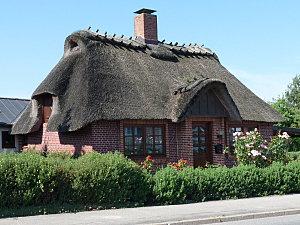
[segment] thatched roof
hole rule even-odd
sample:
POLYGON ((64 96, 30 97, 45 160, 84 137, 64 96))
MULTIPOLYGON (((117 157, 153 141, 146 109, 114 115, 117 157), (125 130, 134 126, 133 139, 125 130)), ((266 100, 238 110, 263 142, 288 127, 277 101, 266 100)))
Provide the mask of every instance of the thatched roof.
POLYGON ((247 120, 273 122, 281 120, 280 115, 267 104, 253 93, 221 65, 217 56, 211 50, 196 45, 182 46, 160 43, 156 45, 147 45, 138 41, 127 38, 97 34, 87 30, 75 32, 66 38, 64 55, 46 78, 35 91, 32 96, 32 100, 29 106, 13 127, 13 133, 29 133, 39 128, 40 107, 39 96, 45 93, 49 93, 58 97, 54 101, 54 111, 48 122, 48 130, 53 131, 75 131, 96 120, 143 119, 168 119, 175 121, 182 119, 190 100, 198 94, 201 89, 210 85, 215 89, 220 84, 225 91, 224 98, 227 103, 231 102, 230 109, 233 120, 247 120))

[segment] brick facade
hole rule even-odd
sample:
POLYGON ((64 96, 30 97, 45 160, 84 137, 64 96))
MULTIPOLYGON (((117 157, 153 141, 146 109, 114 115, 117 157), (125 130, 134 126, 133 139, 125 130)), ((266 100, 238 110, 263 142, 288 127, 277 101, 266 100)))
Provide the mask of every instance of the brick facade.
MULTIPOLYGON (((229 146, 229 136, 228 132, 230 127, 243 127, 244 131, 249 127, 257 127, 266 140, 272 136, 272 124, 259 122, 247 121, 240 123, 231 123, 223 118, 214 118, 196 117, 194 118, 189 118, 183 121, 176 123, 166 120, 133 120, 111 121, 101 121, 95 122, 88 126, 78 131, 65 133, 51 132, 47 131, 47 125, 45 122, 41 130, 27 135, 27 139, 28 147, 33 147, 37 150, 45 150, 49 152, 68 152, 72 154, 90 152, 93 150, 103 153, 110 151, 116 151, 124 152, 124 126, 131 125, 164 125, 165 155, 159 156, 153 156, 157 166, 165 165, 171 162, 175 162, 181 159, 187 160, 190 165, 194 164, 192 133, 192 127, 194 123, 205 122, 209 123, 211 128, 211 139, 212 163, 231 166, 235 163, 232 159, 219 152, 215 151, 215 145, 220 144, 223 146, 229 146)), ((132 157, 132 159, 138 162, 144 161, 146 156, 132 157)))

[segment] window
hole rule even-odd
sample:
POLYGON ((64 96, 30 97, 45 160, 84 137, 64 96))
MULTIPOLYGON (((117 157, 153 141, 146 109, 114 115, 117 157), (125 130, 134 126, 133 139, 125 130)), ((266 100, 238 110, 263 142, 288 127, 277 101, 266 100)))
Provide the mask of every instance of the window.
POLYGON ((208 151, 207 150, 206 141, 206 134, 207 130, 206 126, 201 125, 197 125, 192 127, 193 135, 192 139, 193 141, 193 152, 196 153, 200 153, 208 151))
POLYGON ((44 94, 42 97, 43 113, 43 123, 48 123, 48 121, 51 115, 52 111, 53 102, 52 95, 48 94, 44 94))
POLYGON ((10 134, 10 132, 8 131, 2 131, 2 148, 15 148, 15 136, 10 134))
POLYGON ((125 154, 128 155, 161 155, 165 153, 164 150, 164 141, 163 126, 154 125, 152 126, 125 126, 124 129, 124 136, 125 154))
POLYGON ((242 127, 230 127, 229 130, 229 148, 232 149, 233 149, 234 139, 233 134, 236 132, 242 132, 243 128, 242 130, 242 127))

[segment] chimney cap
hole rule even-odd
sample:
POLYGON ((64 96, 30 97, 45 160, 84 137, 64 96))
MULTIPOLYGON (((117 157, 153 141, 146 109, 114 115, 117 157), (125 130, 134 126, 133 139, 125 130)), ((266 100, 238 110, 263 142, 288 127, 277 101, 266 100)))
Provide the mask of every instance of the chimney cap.
POLYGON ((139 14, 146 13, 147 14, 151 14, 157 11, 155 10, 144 8, 143 8, 133 13, 139 14))

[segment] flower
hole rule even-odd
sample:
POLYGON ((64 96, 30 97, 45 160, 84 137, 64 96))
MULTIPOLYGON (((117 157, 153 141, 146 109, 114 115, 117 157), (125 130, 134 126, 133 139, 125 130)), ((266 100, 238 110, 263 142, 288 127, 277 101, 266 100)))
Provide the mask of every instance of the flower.
POLYGON ((290 136, 286 133, 288 132, 283 132, 282 137, 286 139, 289 139, 290 136))
POLYGON ((268 149, 267 145, 263 144, 261 144, 260 147, 266 149, 268 149))
POLYGON ((261 153, 259 151, 255 150, 251 150, 251 152, 249 153, 253 154, 251 155, 255 157, 261 155, 261 153))
POLYGON ((243 132, 234 132, 233 135, 234 137, 238 137, 243 135, 243 132))
POLYGON ((150 155, 149 154, 146 158, 146 161, 153 161, 153 157, 150 155))
POLYGON ((266 156, 263 155, 262 157, 265 161, 267 159, 266 156))
POLYGON ((250 144, 245 144, 246 149, 247 148, 250 148, 254 146, 250 144))

